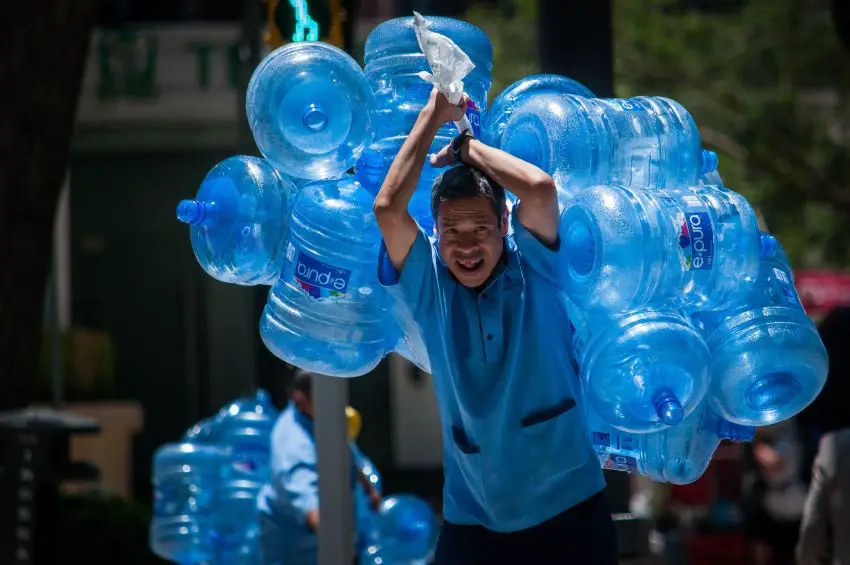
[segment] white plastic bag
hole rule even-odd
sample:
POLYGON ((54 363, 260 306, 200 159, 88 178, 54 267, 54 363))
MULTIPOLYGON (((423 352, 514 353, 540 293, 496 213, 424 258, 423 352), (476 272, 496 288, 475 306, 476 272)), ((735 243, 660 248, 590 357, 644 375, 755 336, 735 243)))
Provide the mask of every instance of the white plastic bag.
MULTIPOLYGON (((428 30, 426 20, 418 12, 414 12, 414 21, 413 25, 419 45, 427 60, 431 69, 431 73, 424 71, 419 72, 418 76, 435 86, 453 104, 459 104, 464 91, 463 79, 473 70, 475 65, 462 49, 449 38, 438 33, 428 30)), ((455 122, 459 131, 472 128, 468 118, 464 115, 460 121, 455 122)))

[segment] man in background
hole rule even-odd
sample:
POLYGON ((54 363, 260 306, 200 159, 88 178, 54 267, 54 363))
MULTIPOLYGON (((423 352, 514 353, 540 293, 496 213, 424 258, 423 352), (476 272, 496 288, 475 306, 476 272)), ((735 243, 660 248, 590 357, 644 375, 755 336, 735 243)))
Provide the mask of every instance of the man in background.
MULTIPOLYGON (((318 530, 320 522, 317 461, 313 418, 312 373, 300 371, 296 375, 290 401, 279 416, 271 435, 271 481, 265 485, 258 498, 258 508, 260 516, 260 546, 263 565, 316 565, 318 553, 318 530)), ((363 488, 373 510, 380 504, 380 495, 372 487, 368 480, 352 466, 352 488, 363 488)))

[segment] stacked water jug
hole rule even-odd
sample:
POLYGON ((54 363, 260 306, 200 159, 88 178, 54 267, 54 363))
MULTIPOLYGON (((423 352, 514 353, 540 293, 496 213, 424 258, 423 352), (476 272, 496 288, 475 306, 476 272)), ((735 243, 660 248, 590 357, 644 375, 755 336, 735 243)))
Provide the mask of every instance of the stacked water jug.
POLYGON ((571 82, 529 77, 509 87, 494 103, 485 123, 484 140, 543 168, 555 178, 560 192, 561 283, 572 324, 576 362, 580 370, 589 432, 603 467, 643 473, 658 481, 684 484, 700 478, 720 440, 751 441, 755 426, 771 424, 793 416, 810 403, 821 390, 827 374, 827 356, 816 330, 801 306, 786 255, 776 238, 760 231, 754 210, 745 198, 722 185, 715 154, 702 149, 698 129, 685 108, 670 100, 656 97, 604 100, 577 90, 571 82))
MULTIPOLYGON (((265 391, 259 390, 255 397, 238 399, 222 408, 215 417, 197 423, 186 432, 180 442, 164 445, 157 450, 153 460, 154 516, 150 526, 150 545, 155 554, 180 565, 258 565, 262 562, 259 550, 259 527, 257 498, 264 484, 270 481, 271 432, 278 415, 265 391)), ((439 529, 436 517, 426 502, 414 496, 405 494, 385 498, 377 511, 370 507, 364 487, 358 483, 355 493, 355 505, 360 564, 414 565, 427 563, 433 554, 439 529)), ((354 466, 379 493, 382 489, 380 473, 369 458, 363 454, 352 439, 350 444, 354 466)))
POLYGON ((270 434, 278 414, 264 391, 259 391, 255 397, 239 399, 223 407, 215 417, 197 424, 187 431, 180 443, 164 445, 156 451, 153 462, 154 514, 150 529, 150 545, 157 555, 181 565, 215 564, 228 565, 255 565, 260 563, 258 548, 259 524, 257 517, 256 500, 261 488, 270 479, 270 434))
MULTIPOLYGON (((715 153, 704 150, 694 119, 682 105, 662 97, 602 99, 566 76, 529 76, 506 88, 487 109, 493 52, 486 34, 472 25, 447 18, 428 17, 428 28, 453 40, 476 65, 463 82, 471 101, 467 117, 483 141, 535 164, 553 176, 559 188, 562 289, 574 329, 575 358, 583 385, 583 407, 602 465, 637 471, 668 482, 691 482, 701 475, 720 439, 748 440, 756 427, 789 418, 807 406, 821 390, 827 374, 827 355, 814 327, 801 306, 783 248, 772 235, 760 232, 754 211, 745 198, 722 185, 715 153), (634 464, 612 464, 632 457, 634 464)), ((380 235, 371 209, 372 201, 432 87, 418 75, 431 69, 419 46, 411 18, 400 18, 378 25, 366 39, 365 72, 344 52, 322 43, 292 43, 272 53, 257 67, 248 89, 247 112, 257 145, 265 158, 234 157, 214 167, 202 184, 196 199, 181 202, 177 217, 191 225, 191 241, 198 261, 208 274, 225 283, 272 286, 259 328, 265 345, 279 358, 298 367, 338 377, 354 377, 370 372, 388 352, 397 352, 427 370, 428 360, 414 325, 376 280, 380 235)), ((427 233, 433 226, 428 193, 440 171, 426 165, 409 210, 427 233)), ((437 135, 432 152, 447 144, 456 132, 447 124, 437 135)))

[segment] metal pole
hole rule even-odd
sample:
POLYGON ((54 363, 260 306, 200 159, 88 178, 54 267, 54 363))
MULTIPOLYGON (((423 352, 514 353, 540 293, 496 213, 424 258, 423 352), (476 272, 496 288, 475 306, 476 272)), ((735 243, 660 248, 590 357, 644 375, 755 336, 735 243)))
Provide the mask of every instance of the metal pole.
POLYGON ((313 382, 315 428, 319 477, 320 525, 318 533, 319 546, 318 565, 348 565, 354 562, 354 519, 352 477, 352 464, 347 439, 347 425, 345 411, 348 394, 348 382, 344 379, 318 375, 313 382))

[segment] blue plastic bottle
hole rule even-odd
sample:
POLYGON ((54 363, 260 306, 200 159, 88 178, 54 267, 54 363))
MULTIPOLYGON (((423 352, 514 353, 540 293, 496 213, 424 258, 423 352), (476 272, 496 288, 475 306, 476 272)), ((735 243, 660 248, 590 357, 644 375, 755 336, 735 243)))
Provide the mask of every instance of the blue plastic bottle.
POLYGON ((613 311, 638 308, 648 304, 694 310, 720 310, 728 308, 749 292, 758 274, 760 256, 773 250, 772 236, 760 233, 755 213, 745 198, 734 192, 706 186, 682 190, 645 190, 616 186, 596 186, 580 192, 571 201, 561 217, 561 230, 564 249, 563 279, 566 292, 577 305, 584 308, 602 308, 613 311))
POLYGON ((571 94, 587 98, 595 98, 594 94, 583 85, 565 76, 554 74, 538 74, 525 77, 508 86, 497 97, 486 114, 482 128, 481 139, 489 145, 500 148, 507 124, 519 104, 535 95, 551 93, 562 94, 571 94))
POLYGON ((287 175, 308 179, 337 178, 354 165, 362 151, 372 140, 372 112, 374 108, 374 97, 359 65, 345 52, 329 44, 297 42, 286 45, 269 54, 254 71, 247 90, 246 107, 249 123, 258 147, 263 154, 287 175))
POLYGON ((206 419, 198 422, 187 430, 184 434, 182 441, 200 444, 211 444, 215 442, 214 429, 214 419, 206 419))
POLYGON ((704 398, 709 384, 709 352, 701 336, 685 315, 678 311, 649 308, 610 314, 600 310, 583 312, 565 298, 573 332, 573 346, 587 400, 593 408, 607 423, 621 430, 642 433, 674 426, 688 416, 704 398))
POLYGON ((675 188, 695 186, 700 176, 716 167, 716 154, 702 149, 701 140, 697 127, 687 110, 673 100, 657 97, 642 97, 626 99, 597 99, 565 94, 541 94, 528 98, 517 107, 508 121, 500 148, 540 167, 553 176, 561 192, 562 204, 572 194, 595 185, 617 185, 656 188, 675 188))
POLYGON ((792 272, 783 248, 777 241, 775 251, 762 260, 758 278, 750 293, 729 310, 715 313, 700 312, 692 316, 703 332, 712 355, 710 396, 715 408, 724 418, 740 424, 767 425, 792 417, 810 404, 823 388, 828 372, 828 360, 826 350, 812 321, 805 313, 794 285, 792 272))
POLYGON ((181 201, 177 208, 177 218, 190 226, 190 236, 192 247, 199 264, 212 277, 223 282, 245 285, 272 284, 279 274, 283 256, 283 248, 288 229, 289 211, 288 207, 296 191, 293 184, 280 176, 266 160, 247 156, 233 156, 221 162, 211 169, 202 183, 195 199, 181 201))
POLYGON ((429 563, 434 553, 439 532, 439 525, 432 509, 425 501, 415 496, 402 494, 383 499, 379 512, 380 554, 384 563, 407 563, 424 565, 429 563))
POLYGON ((215 541, 216 537, 214 515, 216 505, 214 498, 219 482, 219 473, 225 459, 225 452, 219 447, 187 443, 167 444, 159 448, 154 455, 153 464, 154 512, 150 527, 150 547, 156 555, 182 565, 194 565, 198 563, 211 562, 215 556, 215 541))
POLYGON ((679 425, 661 431, 644 434, 634 434, 618 430, 608 425, 590 409, 587 413, 587 420, 592 442, 603 468, 629 472, 639 472, 655 481, 682 485, 691 483, 700 478, 705 471, 720 441, 725 439, 737 442, 751 442, 755 433, 755 427, 734 424, 719 417, 707 403, 703 402, 696 410, 679 425))
MULTIPOLYGON (((418 44, 413 26, 413 16, 388 20, 374 28, 367 38, 365 49, 365 74, 375 94, 377 109, 375 142, 370 148, 372 155, 366 152, 357 166, 359 178, 366 189, 375 194, 387 172, 391 163, 410 131, 431 92, 432 86, 416 74, 422 71, 431 72, 430 67, 418 44)), ((469 23, 449 18, 425 16, 430 30, 451 38, 470 58, 476 67, 464 79, 464 88, 471 100, 466 111, 474 133, 480 135, 482 118, 487 106, 487 93, 491 85, 492 63, 492 46, 485 32, 469 23)), ((432 168, 427 160, 409 209, 415 220, 430 234, 434 228, 430 210, 430 192, 434 181, 443 170, 432 168)), ((453 124, 447 123, 439 130, 430 149, 433 154, 449 143, 458 132, 453 124)))
POLYGON ((256 553, 250 545, 257 542, 258 517, 256 506, 256 499, 264 484, 270 480, 270 435, 278 414, 272 405, 265 391, 259 390, 253 398, 239 399, 222 408, 215 420, 216 444, 226 450, 227 458, 222 468, 222 477, 215 494, 216 512, 217 550, 220 558, 226 555, 226 561, 231 564, 242 563, 247 564, 251 554, 256 553))
POLYGON ((261 336, 268 349, 278 357, 295 366, 321 374, 342 377, 360 376, 374 369, 386 353, 395 346, 387 322, 388 296, 377 280, 377 259, 381 238, 372 210, 372 197, 351 177, 305 185, 294 203, 291 230, 281 277, 271 290, 260 324, 261 336))

